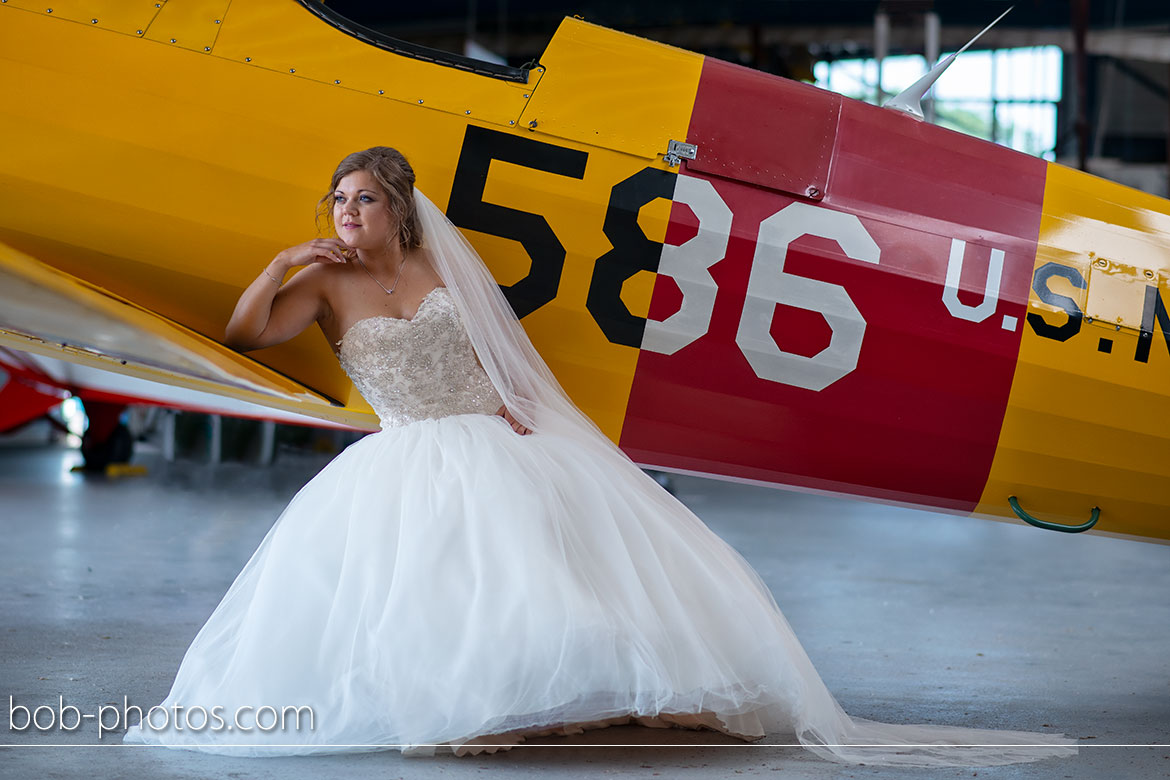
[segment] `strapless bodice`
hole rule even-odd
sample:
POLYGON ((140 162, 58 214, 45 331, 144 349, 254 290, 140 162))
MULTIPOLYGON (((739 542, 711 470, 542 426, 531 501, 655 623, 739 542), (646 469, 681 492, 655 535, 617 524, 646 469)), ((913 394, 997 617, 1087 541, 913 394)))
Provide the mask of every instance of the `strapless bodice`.
POLYGON ((360 393, 371 405, 381 420, 383 429, 405 425, 421 420, 471 413, 494 414, 503 403, 489 378, 478 362, 452 295, 446 287, 436 287, 422 301, 413 319, 377 315, 354 322, 338 343, 340 364, 360 393))

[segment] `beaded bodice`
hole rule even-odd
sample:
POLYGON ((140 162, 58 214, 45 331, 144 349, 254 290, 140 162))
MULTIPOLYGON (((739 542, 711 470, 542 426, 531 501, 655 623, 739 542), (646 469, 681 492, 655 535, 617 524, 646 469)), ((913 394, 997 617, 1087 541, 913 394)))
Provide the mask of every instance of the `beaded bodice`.
POLYGON ((405 425, 416 421, 470 413, 494 414, 503 404, 488 376, 478 362, 451 293, 444 287, 436 287, 422 301, 413 319, 379 316, 369 317, 355 322, 337 343, 340 364, 381 420, 383 429, 405 425))

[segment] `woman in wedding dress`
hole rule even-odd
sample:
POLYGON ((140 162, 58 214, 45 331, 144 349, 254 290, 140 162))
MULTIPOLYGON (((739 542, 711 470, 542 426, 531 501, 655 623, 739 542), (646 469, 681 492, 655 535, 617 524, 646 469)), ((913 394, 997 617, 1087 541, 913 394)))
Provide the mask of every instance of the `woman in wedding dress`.
POLYGON ((537 735, 569 734, 620 723, 712 729, 746 740, 798 741, 827 760, 875 764, 984 766, 1074 755, 1076 743, 1059 735, 924 725, 890 725, 848 717, 826 689, 762 580, 745 560, 628 458, 569 400, 533 347, 477 253, 414 184, 413 170, 397 150, 377 146, 343 159, 322 202, 340 238, 319 238, 282 251, 242 294, 227 330, 227 343, 246 351, 285 342, 316 322, 335 349, 341 365, 380 417, 382 428, 349 446, 298 492, 281 514, 191 644, 165 701, 145 713, 123 740, 234 755, 259 756, 398 749, 409 755, 492 753, 537 735), (286 272, 307 265, 285 284, 286 272))

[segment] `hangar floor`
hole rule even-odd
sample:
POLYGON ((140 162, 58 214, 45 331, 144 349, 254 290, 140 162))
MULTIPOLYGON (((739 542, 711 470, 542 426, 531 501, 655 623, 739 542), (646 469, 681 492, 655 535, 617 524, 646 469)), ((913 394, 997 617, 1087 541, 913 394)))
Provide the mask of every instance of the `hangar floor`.
MULTIPOLYGON (((6 777, 359 778, 663 776, 673 778, 722 778, 737 774, 795 778, 956 777, 1009 778, 1167 777, 1170 765, 1170 547, 1102 537, 1058 534, 1020 525, 990 522, 687 477, 675 477, 675 493, 751 562, 768 584, 826 682, 848 713, 882 721, 950 723, 978 727, 1061 731, 1082 740, 1077 758, 987 769, 913 770, 834 765, 794 747, 750 745, 713 733, 617 726, 568 738, 533 740, 509 751, 472 757, 404 758, 396 752, 298 758, 239 759, 121 744, 120 732, 99 738, 92 719, 76 731, 13 731, 7 707, 0 707, 0 774, 6 777)), ((79 458, 73 449, 20 445, 0 449, 0 696, 10 705, 75 705, 83 714, 124 698, 145 708, 164 699, 184 650, 289 498, 328 458, 282 455, 274 467, 165 462, 148 451, 135 458, 150 467, 147 477, 88 478, 68 470, 79 458)))

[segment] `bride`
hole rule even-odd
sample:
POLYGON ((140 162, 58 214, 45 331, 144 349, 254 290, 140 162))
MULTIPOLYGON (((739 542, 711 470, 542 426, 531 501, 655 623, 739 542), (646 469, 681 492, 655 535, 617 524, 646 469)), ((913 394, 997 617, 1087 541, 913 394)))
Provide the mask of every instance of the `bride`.
POLYGON ((318 238, 280 252, 243 293, 228 325, 226 343, 244 351, 283 343, 316 322, 334 347, 341 365, 381 419, 381 430, 350 445, 297 493, 280 515, 188 649, 166 701, 144 713, 123 741, 248 756, 398 749, 409 755, 492 753, 537 735, 568 734, 621 723, 712 729, 746 740, 798 741, 827 760, 870 764, 985 766, 1076 754, 1075 742, 1058 735, 926 725, 889 725, 847 716, 827 690, 760 577, 740 555, 634 464, 569 400, 528 339, 481 259, 436 206, 414 187, 414 172, 398 150, 376 146, 342 160, 320 205, 341 238, 318 238), (285 285, 287 271, 307 265, 285 285))

